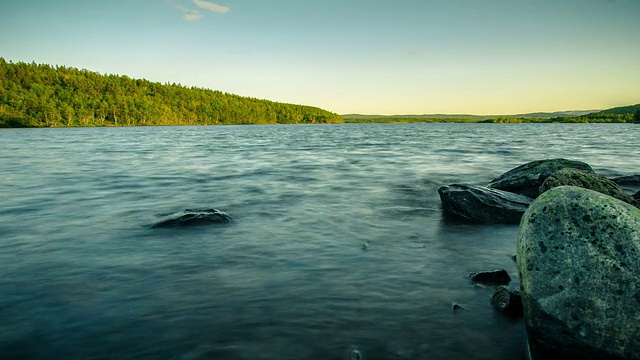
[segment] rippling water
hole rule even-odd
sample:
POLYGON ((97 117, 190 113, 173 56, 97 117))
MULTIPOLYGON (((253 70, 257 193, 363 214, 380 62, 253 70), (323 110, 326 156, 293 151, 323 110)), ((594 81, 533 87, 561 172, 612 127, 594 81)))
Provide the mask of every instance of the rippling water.
POLYGON ((504 171, 533 159, 563 157, 589 162, 598 173, 609 176, 640 173, 640 126, 619 124, 523 125, 455 124, 355 125, 48 129, 0 130, 0 359, 348 359, 355 348, 365 359, 524 359, 526 342, 523 321, 498 314, 489 304, 492 288, 473 288, 467 277, 468 272, 506 267, 518 287, 516 266, 512 259, 518 226, 452 223, 443 221, 437 187, 454 182, 484 184, 504 171), (235 218, 232 225, 171 229, 150 229, 163 216, 189 208, 219 208, 235 218), (453 312, 452 303, 462 304, 463 309, 453 312))

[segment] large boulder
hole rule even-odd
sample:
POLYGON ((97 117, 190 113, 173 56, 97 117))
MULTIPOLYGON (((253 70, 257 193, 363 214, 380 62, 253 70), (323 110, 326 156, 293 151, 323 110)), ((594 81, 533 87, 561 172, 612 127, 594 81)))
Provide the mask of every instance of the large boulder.
POLYGON ((480 186, 461 184, 451 184, 453 185, 441 186, 438 190, 443 206, 444 214, 469 220, 487 223, 508 223, 517 224, 530 203, 532 199, 525 196, 480 186))
POLYGON ((232 219, 229 215, 222 211, 216 209, 194 210, 188 209, 172 215, 159 221, 152 226, 152 228, 182 227, 189 226, 230 223, 232 219))
POLYGON ((640 208, 640 204, 630 195, 624 192, 620 186, 610 179, 580 170, 570 169, 562 169, 548 177, 539 188, 541 194, 552 188, 567 185, 575 186, 596 191, 613 197, 640 208))
POLYGON ((521 283, 525 319, 532 359, 640 359, 640 255, 640 209, 606 195, 594 191, 571 186, 562 186, 547 191, 533 202, 522 218, 517 241, 517 260, 521 283))
POLYGON ((568 168, 594 173, 593 169, 586 163, 564 159, 548 159, 534 161, 524 164, 513 169, 492 180, 488 186, 493 188, 524 195, 533 198, 539 196, 539 188, 547 177, 560 170, 568 168))

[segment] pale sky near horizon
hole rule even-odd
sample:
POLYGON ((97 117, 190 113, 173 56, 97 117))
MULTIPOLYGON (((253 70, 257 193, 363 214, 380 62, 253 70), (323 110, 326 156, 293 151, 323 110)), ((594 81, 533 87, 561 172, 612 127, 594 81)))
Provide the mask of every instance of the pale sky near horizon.
POLYGON ((7 60, 61 65, 161 82, 172 82, 276 101, 316 106, 341 114, 430 114, 434 113, 505 114, 546 111, 601 109, 640 103, 640 0, 334 0, 314 1, 292 0, 82 0, 0 0, 0 56, 7 60))

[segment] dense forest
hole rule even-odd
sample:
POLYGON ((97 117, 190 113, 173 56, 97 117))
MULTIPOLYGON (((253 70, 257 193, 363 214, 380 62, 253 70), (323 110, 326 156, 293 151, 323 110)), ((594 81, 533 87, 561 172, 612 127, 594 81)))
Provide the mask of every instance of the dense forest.
POLYGON ((315 107, 280 103, 235 95, 207 89, 171 84, 164 84, 115 75, 102 75, 98 73, 69 67, 9 62, 0 57, 0 127, 48 127, 103 126, 174 125, 248 124, 283 124, 340 123, 343 119, 338 115, 315 107))

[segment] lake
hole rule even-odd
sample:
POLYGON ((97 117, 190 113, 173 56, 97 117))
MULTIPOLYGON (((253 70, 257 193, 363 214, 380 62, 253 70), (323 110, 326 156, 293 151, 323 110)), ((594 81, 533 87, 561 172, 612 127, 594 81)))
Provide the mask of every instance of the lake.
POLYGON ((338 125, 18 129, 0 129, 0 359, 352 359, 357 351, 363 359, 526 359, 526 337, 523 320, 502 315, 490 306, 491 287, 473 287, 467 273, 504 267, 513 279, 511 285, 519 287, 514 256, 517 225, 484 225, 444 221, 437 188, 450 183, 484 184, 507 170, 531 160, 562 157, 587 162, 601 175, 614 176, 640 173, 640 126, 626 124, 346 124, 338 125), (234 218, 233 224, 181 228, 150 228, 164 217, 184 209, 222 209, 234 218), (453 303, 463 306, 454 312, 453 303))

